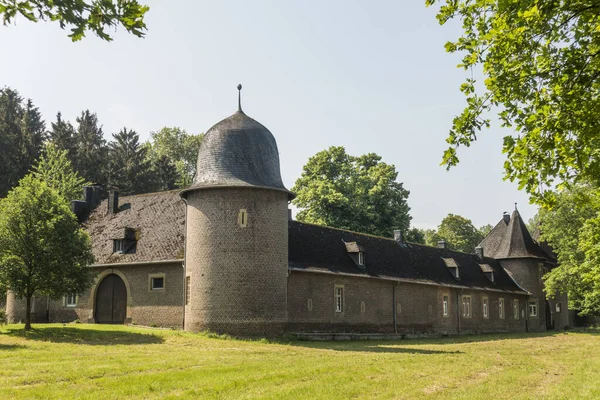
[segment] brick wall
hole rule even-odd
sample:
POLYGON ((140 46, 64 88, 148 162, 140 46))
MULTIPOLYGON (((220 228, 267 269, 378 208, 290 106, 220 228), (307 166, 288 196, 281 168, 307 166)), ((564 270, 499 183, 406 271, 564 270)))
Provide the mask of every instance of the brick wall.
MULTIPOLYGON (((88 291, 77 297, 77 307, 67 307, 64 297, 57 300, 51 300, 44 296, 37 296, 34 302, 33 322, 71 322, 75 320, 94 323, 94 307, 95 301, 93 294, 102 278, 112 273, 119 275, 125 283, 128 290, 127 322, 143 325, 152 325, 168 327, 181 327, 183 319, 183 268, 181 263, 170 263, 168 264, 138 265, 118 265, 113 268, 99 267, 94 269, 97 275, 96 281, 88 291), (152 291, 149 287, 149 274, 164 274, 165 280, 165 289, 161 291, 152 291)), ((9 319, 16 322, 24 320, 25 308, 23 300, 18 300, 9 294, 8 299, 9 319)))
POLYGON ((519 299, 519 312, 525 311, 527 296, 488 291, 466 290, 408 283, 400 283, 384 280, 300 271, 291 271, 288 282, 288 308, 289 320, 288 331, 335 332, 394 332, 394 290, 396 306, 398 332, 408 334, 425 334, 429 333, 454 334, 459 333, 471 333, 525 331, 526 327, 525 319, 520 315, 518 320, 514 319, 512 300, 519 299), (463 295, 471 295, 471 317, 459 316, 457 306, 463 295), (344 312, 336 312, 334 290, 336 286, 344 286, 344 312), (498 308, 499 298, 503 298, 505 303, 505 317, 500 319, 498 308), (489 318, 483 318, 483 297, 488 298, 489 318), (448 316, 443 315, 443 296, 449 296, 448 316))
POLYGON ((199 189, 188 194, 187 219, 186 272, 190 279, 190 299, 185 311, 185 329, 192 331, 207 330, 237 334, 267 334, 281 332, 287 320, 286 302, 288 249, 288 234, 287 193, 279 191, 249 188, 199 189), (241 227, 238 220, 241 209, 246 210, 247 226, 241 227))

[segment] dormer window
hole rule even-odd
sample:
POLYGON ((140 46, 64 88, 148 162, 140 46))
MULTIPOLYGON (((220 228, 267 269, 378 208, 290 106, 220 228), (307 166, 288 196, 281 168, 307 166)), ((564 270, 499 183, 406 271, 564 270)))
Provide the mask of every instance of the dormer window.
POLYGON ((136 245, 137 241, 140 236, 140 231, 137 229, 126 227, 119 231, 113 238, 113 253, 120 254, 136 253, 136 245))
POLYGON ((365 267, 365 249, 356 242, 344 242, 346 250, 350 257, 353 261, 359 268, 364 269, 365 267))
POLYGON ((452 258, 442 258, 446 266, 455 279, 460 279, 459 267, 455 260, 452 258))
POLYGON ((486 264, 479 264, 480 267, 482 272, 483 272, 490 282, 494 283, 494 270, 490 265, 486 264))

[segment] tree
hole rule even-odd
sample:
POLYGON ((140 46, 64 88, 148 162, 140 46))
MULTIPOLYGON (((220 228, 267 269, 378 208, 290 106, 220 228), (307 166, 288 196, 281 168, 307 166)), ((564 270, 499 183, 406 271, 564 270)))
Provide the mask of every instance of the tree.
POLYGON ((474 226, 470 220, 459 215, 448 214, 442 221, 438 227, 437 231, 433 232, 426 236, 428 240, 427 244, 434 246, 440 240, 444 240, 450 249, 467 253, 473 253, 475 248, 481 241, 484 237, 481 232, 474 226))
POLYGON ((410 209, 406 201, 409 193, 397 179, 397 173, 394 166, 382 162, 380 156, 371 153, 356 157, 347 154, 344 147, 331 147, 312 156, 303 168, 303 172, 292 189, 298 196, 292 201, 300 209, 296 218, 301 221, 388 237, 397 229, 405 231, 409 228, 411 218, 408 213, 410 209))
MULTIPOLYGON (((171 161, 171 165, 176 169, 177 173, 176 186, 180 188, 188 187, 192 182, 195 175, 199 148, 203 138, 203 134, 189 134, 183 129, 176 127, 171 128, 165 127, 156 132, 151 132, 151 141, 145 143, 144 145, 147 149, 148 158, 150 159, 158 177, 171 178, 170 172, 171 168, 165 165, 165 159, 158 161, 164 157, 171 161), (165 168, 170 169, 165 174, 165 168), (162 168, 162 172, 157 170, 162 168)), ((158 181, 158 187, 167 187, 171 186, 171 182, 167 181, 158 181)))
POLYGON ((61 28, 72 27, 69 36, 74 41, 82 40, 88 30, 94 33, 102 39, 112 41, 111 36, 106 33, 105 28, 115 28, 120 25, 133 35, 140 37, 145 35, 146 26, 144 20, 145 13, 149 10, 149 6, 141 5, 135 0, 65 0, 61 1, 49 0, 26 0, 22 1, 2 0, 0 4, 0 15, 2 15, 4 25, 11 23, 18 13, 33 23, 42 20, 58 21, 61 28))
POLYGON ((5 286, 14 293, 17 298, 25 298, 26 305, 25 330, 31 329, 31 299, 34 294, 46 295, 56 299, 67 293, 81 293, 89 287, 92 278, 90 270, 87 266, 93 263, 90 240, 88 234, 79 227, 76 217, 70 210, 69 205, 58 193, 44 182, 38 180, 28 174, 0 203, 0 286, 5 286))
POLYGON ((437 247, 438 243, 438 242, 443 239, 440 237, 435 229, 427 229, 429 230, 425 230, 424 234, 425 244, 429 246, 436 247, 437 247))
MULTIPOLYGON (((487 224, 479 228, 480 236, 481 234, 482 239, 486 237, 491 231, 493 228, 494 227, 490 224, 487 224)), ((531 232, 533 232, 532 230, 531 232)))
POLYGON ((75 162, 76 150, 76 133, 74 128, 71 123, 62 119, 62 114, 58 111, 56 122, 52 122, 50 131, 48 132, 49 140, 59 149, 68 151, 68 156, 72 163, 75 162))
MULTIPOLYGON (((546 1, 444 0, 436 17, 442 25, 453 19, 462 21, 462 36, 446 44, 446 52, 464 54, 459 67, 472 71, 460 88, 466 97, 466 106, 463 112, 454 118, 447 141, 450 146, 444 153, 442 164, 450 168, 458 163, 457 147, 472 145, 482 128, 491 125, 487 113, 496 109, 503 126, 516 131, 504 137, 503 151, 508 156, 505 165, 505 178, 518 183, 520 189, 525 189, 534 201, 552 205, 554 192, 546 189, 557 183, 590 182, 597 185, 600 181, 600 142, 598 114, 600 107, 600 38, 597 31, 600 20, 600 3, 586 0, 546 1), (484 77, 483 86, 474 79, 473 69, 481 67, 484 77)), ((427 5, 435 4, 437 0, 426 0, 427 5)))
POLYGON ((570 308, 580 310, 582 314, 600 314, 600 193, 594 185, 582 184, 571 187, 556 194, 556 202, 552 209, 541 208, 539 216, 541 235, 540 239, 547 242, 557 255, 558 266, 545 275, 545 290, 550 297, 560 293, 568 293, 570 308))
POLYGON ((425 231, 421 229, 414 227, 410 229, 406 232, 405 239, 408 242, 422 244, 426 244, 425 237, 425 231))
POLYGON ((0 170, 3 176, 0 182, 0 197, 5 196, 10 189, 15 186, 18 182, 27 172, 38 157, 42 148, 42 144, 45 138, 45 126, 37 107, 29 100, 24 104, 18 92, 9 88, 0 89, 0 170))
POLYGON ((40 181, 44 182, 50 187, 57 191, 60 196, 67 202, 81 198, 83 188, 87 183, 73 168, 70 161, 67 156, 68 152, 65 150, 60 150, 53 142, 46 143, 45 153, 33 168, 32 173, 33 177, 40 181))
POLYGON ((111 170, 110 184, 119 188, 123 194, 135 194, 147 192, 152 186, 150 179, 150 163, 146 157, 146 148, 139 145, 139 136, 135 131, 124 128, 118 133, 113 135, 114 141, 109 144, 110 172, 111 170))
POLYGON ((166 155, 163 155, 156 160, 152 169, 154 176, 156 190, 160 191, 165 190, 170 190, 175 189, 177 183, 179 179, 179 175, 176 167, 169 159, 166 155))
POLYGON ((76 140, 76 148, 74 157, 75 161, 74 165, 75 169, 87 180, 96 183, 105 183, 107 180, 106 176, 107 174, 106 167, 108 160, 107 156, 108 150, 105 140, 103 136, 102 127, 98 127, 98 119, 96 114, 85 109, 77 119, 77 128, 75 136, 76 140))

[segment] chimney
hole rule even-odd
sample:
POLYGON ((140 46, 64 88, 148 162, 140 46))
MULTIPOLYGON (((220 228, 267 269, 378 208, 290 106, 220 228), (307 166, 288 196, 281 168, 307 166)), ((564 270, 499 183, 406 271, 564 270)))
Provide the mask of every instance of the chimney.
POLYGON ((85 201, 77 200, 72 200, 71 203, 71 210, 76 216, 79 222, 83 221, 86 215, 88 210, 87 205, 85 201))
POLYGON ((443 240, 439 240, 437 244, 437 248, 444 249, 446 248, 446 242, 443 240))
POLYGON ((290 209, 288 209, 288 220, 291 221, 293 220, 292 215, 292 210, 290 209))
POLYGON ((484 252, 482 247, 478 246, 475 249, 475 253, 480 260, 483 259, 484 255, 484 252))
POLYGON ((503 215, 503 219, 506 224, 508 224, 510 221, 510 214, 509 214, 506 212, 504 212, 503 215))
POLYGON ((118 191, 116 190, 111 190, 109 191, 108 202, 108 213, 110 214, 114 214, 118 212, 118 206, 119 208, 118 201, 118 191))
POLYGON ((394 230, 394 240, 399 244, 403 244, 403 238, 402 231, 400 230, 394 230))

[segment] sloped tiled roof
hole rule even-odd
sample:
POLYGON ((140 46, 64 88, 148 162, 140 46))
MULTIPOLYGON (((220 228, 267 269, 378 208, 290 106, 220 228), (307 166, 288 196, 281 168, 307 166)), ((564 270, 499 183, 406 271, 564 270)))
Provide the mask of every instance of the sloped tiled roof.
POLYGON ((447 249, 443 249, 410 243, 401 246, 395 240, 331 228, 291 221, 289 221, 289 267, 293 270, 299 270, 395 279, 422 283, 479 288, 508 291, 523 292, 514 282, 496 260, 484 257, 483 261, 478 259, 476 255, 457 252, 447 249), (344 242, 359 242, 369 255, 364 270, 359 269, 347 253, 344 242), (460 279, 456 280, 444 262, 443 258, 452 259, 459 265, 460 279), (490 282, 479 266, 479 262, 483 262, 492 268, 496 277, 495 282, 490 282))
POLYGON ((185 219, 185 205, 179 196, 178 190, 121 197, 119 201, 119 211, 112 215, 107 213, 108 207, 108 200, 102 201, 91 213, 84 226, 91 236, 92 248, 96 264, 143 262, 183 259, 185 219), (123 254, 113 253, 113 239, 124 238, 128 228, 134 230, 137 238, 136 252, 123 254))
POLYGON ((497 259, 520 258, 532 258, 547 259, 548 256, 544 250, 533 240, 518 211, 515 209, 508 223, 503 219, 495 226, 479 245, 484 251, 484 255, 497 259))

